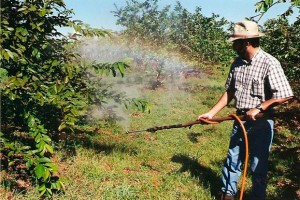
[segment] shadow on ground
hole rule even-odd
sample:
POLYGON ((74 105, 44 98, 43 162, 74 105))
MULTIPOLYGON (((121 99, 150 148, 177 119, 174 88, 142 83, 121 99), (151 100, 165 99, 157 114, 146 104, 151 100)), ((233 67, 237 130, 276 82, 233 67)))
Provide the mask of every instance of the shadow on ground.
POLYGON ((199 180, 199 184, 203 185, 205 187, 209 188, 212 195, 217 197, 219 192, 220 184, 220 178, 214 171, 207 167, 202 165, 195 159, 189 157, 185 155, 180 154, 178 155, 174 155, 171 159, 171 161, 178 163, 179 163, 183 166, 179 169, 179 172, 188 172, 190 173, 192 177, 196 178, 199 180))
POLYGON ((79 145, 80 146, 84 148, 92 150, 96 153, 99 153, 107 155, 111 154, 114 152, 119 152, 124 153, 128 155, 137 155, 138 151, 133 147, 129 147, 126 143, 127 142, 123 142, 116 136, 111 134, 98 132, 98 130, 94 130, 92 131, 83 131, 85 132, 76 131, 79 133, 75 135, 70 135, 66 136, 63 140, 60 140, 61 149, 65 150, 64 151, 65 156, 63 156, 63 159, 67 159, 69 157, 78 155, 77 154, 76 149, 79 145), (106 140, 106 141, 102 138, 102 140, 101 137, 108 137, 111 139, 106 140))

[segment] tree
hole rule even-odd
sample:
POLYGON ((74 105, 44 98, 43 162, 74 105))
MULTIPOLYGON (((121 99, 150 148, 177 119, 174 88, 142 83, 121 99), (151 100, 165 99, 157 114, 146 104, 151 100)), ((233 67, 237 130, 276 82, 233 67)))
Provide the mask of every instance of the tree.
MULTIPOLYGON (((278 4, 285 3, 288 1, 286 0, 276 0, 278 1, 270 0, 262 0, 256 3, 256 12, 259 12, 259 14, 255 16, 251 17, 251 19, 258 18, 257 22, 258 21, 263 17, 266 12, 274 6, 278 4)), ((300 0, 290 0, 290 5, 285 12, 281 14, 281 17, 285 18, 293 14, 293 9, 296 8, 300 9, 300 0)))
POLYGON ((116 8, 115 14, 118 18, 117 23, 125 27, 124 33, 129 37, 132 37, 136 40, 140 40, 149 42, 155 46, 165 46, 177 50, 202 63, 217 63, 227 61, 232 54, 229 50, 229 43, 226 43, 227 34, 225 30, 229 22, 223 18, 219 20, 219 16, 214 14, 210 17, 203 16, 201 12, 201 8, 197 7, 194 13, 191 13, 184 9, 178 1, 175 6, 174 10, 170 10, 170 5, 167 6, 160 10, 158 9, 157 0, 145 0, 143 3, 135 0, 127 0, 127 5, 121 8, 116 8))
MULTIPOLYGON (((50 197, 54 191, 60 191, 64 189, 63 183, 56 174, 58 168, 51 158, 54 152, 53 138, 60 131, 72 134, 73 126, 87 113, 88 105, 103 103, 103 99, 112 97, 103 92, 96 93, 95 88, 89 81, 89 76, 103 73, 123 76, 126 68, 130 66, 124 62, 106 63, 87 63, 76 51, 77 42, 60 33, 56 28, 61 27, 73 27, 77 33, 87 36, 106 37, 111 33, 100 29, 93 29, 80 21, 71 20, 72 10, 67 9, 62 0, 1 0, 1 53, 0 57, 1 63, 0 73, 1 77, 0 85, 1 91, 1 132, 0 149, 1 169, 5 169, 12 179, 6 181, 7 185, 24 189, 29 182, 38 184, 41 195, 50 197)), ((119 95, 117 100, 122 103, 125 99, 119 95)), ((135 101, 135 103, 145 105, 143 101, 135 101)), ((143 110, 147 108, 142 106, 143 110)))

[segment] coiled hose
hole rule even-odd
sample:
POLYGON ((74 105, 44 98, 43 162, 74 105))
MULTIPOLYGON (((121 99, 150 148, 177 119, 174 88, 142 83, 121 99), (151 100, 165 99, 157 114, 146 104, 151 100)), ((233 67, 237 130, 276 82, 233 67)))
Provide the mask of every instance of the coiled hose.
POLYGON ((231 116, 235 119, 236 119, 242 129, 243 134, 244 138, 245 148, 245 157, 243 173, 241 185, 240 194, 239 200, 242 200, 243 198, 244 190, 246 181, 247 169, 249 158, 249 153, 248 141, 247 132, 243 124, 243 123, 239 117, 235 114, 228 115, 231 116))
MULTIPOLYGON (((249 152, 248 141, 247 132, 244 126, 242 121, 241 121, 240 117, 239 117, 235 114, 230 114, 229 116, 234 118, 239 124, 242 129, 243 134, 244 138, 245 148, 245 156, 244 167, 243 172, 241 185, 240 194, 239 200, 242 200, 243 198, 244 190, 246 182, 247 169, 249 158, 249 152)), ((199 120, 208 124, 216 124, 220 122, 211 121, 208 119, 204 119, 200 118, 199 120)))

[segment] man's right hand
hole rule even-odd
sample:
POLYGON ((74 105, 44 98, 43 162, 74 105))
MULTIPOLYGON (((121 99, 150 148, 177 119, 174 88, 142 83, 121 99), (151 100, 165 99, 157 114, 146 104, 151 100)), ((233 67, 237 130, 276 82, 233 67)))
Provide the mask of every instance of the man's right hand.
POLYGON ((208 112, 208 113, 203 114, 199 116, 197 120, 200 120, 201 118, 204 119, 212 119, 213 117, 213 115, 208 112))

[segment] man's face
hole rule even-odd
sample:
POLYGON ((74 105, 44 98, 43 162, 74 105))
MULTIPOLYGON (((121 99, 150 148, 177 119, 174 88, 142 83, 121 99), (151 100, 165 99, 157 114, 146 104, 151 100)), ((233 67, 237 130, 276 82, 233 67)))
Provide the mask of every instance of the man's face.
POLYGON ((239 39, 234 41, 233 42, 232 47, 233 49, 241 58, 246 59, 246 44, 245 40, 239 39))

